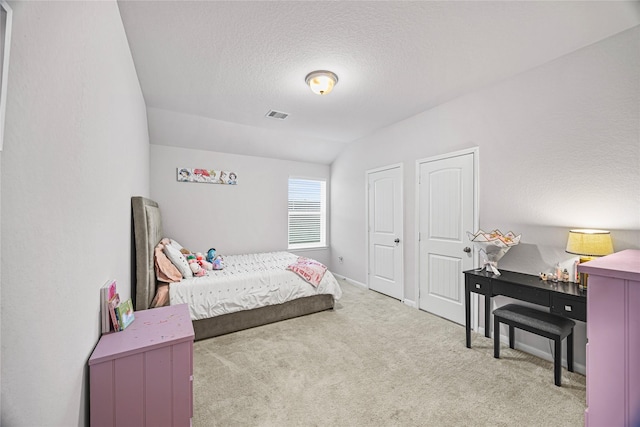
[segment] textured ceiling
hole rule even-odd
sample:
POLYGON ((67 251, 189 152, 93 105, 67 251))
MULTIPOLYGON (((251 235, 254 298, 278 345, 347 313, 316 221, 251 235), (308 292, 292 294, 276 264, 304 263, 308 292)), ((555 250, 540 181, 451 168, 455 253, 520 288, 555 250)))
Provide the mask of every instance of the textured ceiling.
POLYGON ((589 45, 640 23, 640 2, 544 1, 536 2, 432 1, 414 2, 394 1, 306 2, 137 1, 119 0, 119 7, 148 109, 151 143, 264 156, 330 163, 345 144, 456 97, 507 78, 589 45), (329 96, 314 95, 303 82, 307 72, 325 68, 338 74, 339 82, 329 96), (291 114, 282 122, 264 117, 270 108, 291 114))

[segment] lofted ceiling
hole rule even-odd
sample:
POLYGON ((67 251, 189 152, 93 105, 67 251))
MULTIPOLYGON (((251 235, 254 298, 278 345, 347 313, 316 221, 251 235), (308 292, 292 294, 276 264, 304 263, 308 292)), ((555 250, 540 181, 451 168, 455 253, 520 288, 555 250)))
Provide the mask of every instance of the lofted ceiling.
POLYGON ((156 144, 330 164, 346 144, 454 98, 505 79, 640 24, 640 2, 552 1, 157 1, 117 1, 147 107, 151 143, 156 144), (332 93, 322 97, 311 92, 304 82, 306 74, 316 69, 330 69, 340 77, 332 93), (264 117, 272 109, 290 114, 282 121, 264 117))

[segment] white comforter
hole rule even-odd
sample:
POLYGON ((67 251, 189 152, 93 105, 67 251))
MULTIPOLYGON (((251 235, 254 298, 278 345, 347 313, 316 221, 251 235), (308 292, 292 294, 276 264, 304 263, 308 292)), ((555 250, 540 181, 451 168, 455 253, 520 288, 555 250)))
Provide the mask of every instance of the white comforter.
POLYGON ((297 260, 297 256, 287 252, 266 253, 224 256, 224 270, 208 271, 206 276, 190 278, 170 285, 170 304, 188 303, 190 308, 191 320, 197 320, 233 312, 286 302, 297 298, 321 294, 331 294, 337 301, 342 295, 342 290, 333 275, 327 270, 317 289, 295 273, 285 268, 297 260))

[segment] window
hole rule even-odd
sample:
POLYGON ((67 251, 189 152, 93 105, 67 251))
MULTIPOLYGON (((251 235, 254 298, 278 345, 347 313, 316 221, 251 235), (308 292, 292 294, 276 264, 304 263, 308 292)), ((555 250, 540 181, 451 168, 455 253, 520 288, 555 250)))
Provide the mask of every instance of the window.
POLYGON ((326 184, 324 180, 311 179, 289 178, 288 191, 288 248, 293 249, 326 247, 326 184))

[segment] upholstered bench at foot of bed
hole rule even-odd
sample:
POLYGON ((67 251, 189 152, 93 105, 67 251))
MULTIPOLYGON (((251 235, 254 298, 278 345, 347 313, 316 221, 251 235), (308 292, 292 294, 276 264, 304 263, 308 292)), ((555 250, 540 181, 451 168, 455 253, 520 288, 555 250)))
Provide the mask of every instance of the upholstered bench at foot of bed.
POLYGON ((516 304, 508 304, 493 311, 494 317, 494 357, 499 359, 500 347, 500 339, 499 326, 501 322, 509 325, 509 342, 510 348, 514 349, 514 327, 554 340, 554 381, 556 386, 561 386, 561 343, 564 338, 567 338, 567 367, 569 371, 573 372, 573 330, 575 323, 573 320, 547 312, 516 304))

